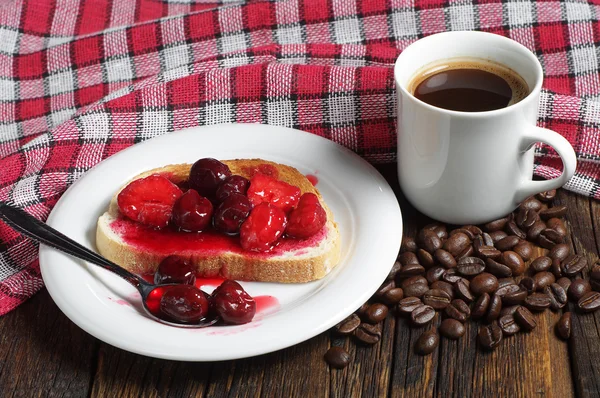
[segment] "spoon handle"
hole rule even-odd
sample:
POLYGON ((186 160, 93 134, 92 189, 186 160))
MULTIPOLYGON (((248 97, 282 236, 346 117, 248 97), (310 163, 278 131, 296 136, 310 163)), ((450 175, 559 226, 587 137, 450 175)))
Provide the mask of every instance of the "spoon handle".
POLYGON ((20 209, 0 202, 0 218, 6 222, 13 228, 36 241, 40 242, 78 258, 97 265, 110 271, 115 273, 136 287, 148 285, 148 283, 136 275, 131 273, 96 253, 90 250, 20 209))

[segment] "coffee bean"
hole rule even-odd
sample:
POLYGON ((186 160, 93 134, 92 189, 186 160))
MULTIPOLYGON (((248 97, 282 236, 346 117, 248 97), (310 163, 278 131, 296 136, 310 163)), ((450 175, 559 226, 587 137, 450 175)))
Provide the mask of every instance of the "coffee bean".
POLYGON ((435 310, 431 306, 423 304, 415 308, 411 314, 411 319, 415 325, 424 325, 431 321, 435 315, 435 310))
POLYGON ((419 249, 416 242, 412 237, 404 236, 402 238, 401 244, 400 253, 409 252, 415 252, 419 249))
POLYGON ((434 252, 434 256, 435 258, 439 263, 439 264, 448 269, 453 268, 455 268, 457 264, 455 259, 453 255, 449 252, 443 249, 439 249, 434 252))
POLYGON ((542 311, 550 307, 550 299, 547 294, 541 293, 533 293, 525 299, 524 305, 530 310, 537 311, 542 311))
POLYGON ((463 226, 462 229, 465 229, 469 231, 473 234, 473 236, 481 235, 483 232, 480 228, 474 225, 465 225, 467 226, 463 226))
POLYGON ((461 233, 465 234, 471 241, 475 238, 475 234, 472 233, 469 229, 462 227, 460 228, 458 228, 451 231, 449 235, 450 237, 456 234, 461 233))
POLYGON ((563 220, 562 220, 558 218, 550 218, 546 223, 548 228, 554 230, 564 237, 566 237, 568 232, 563 220))
POLYGON ((351 359, 349 354, 346 350, 341 347, 334 346, 329 349, 324 356, 324 358, 331 368, 341 369, 349 365, 351 359))
POLYGON ((402 267, 402 266, 399 261, 395 261, 386 279, 386 281, 393 280, 396 278, 396 274, 399 272, 402 267))
POLYGON ((359 327, 354 331, 354 335, 356 339, 363 343, 372 345, 377 343, 381 338, 381 324, 374 325, 366 323, 361 323, 359 327))
POLYGON ((536 283, 534 279, 530 277, 526 277, 521 280, 519 285, 525 290, 529 293, 533 293, 536 289, 537 288, 536 283))
POLYGON ((425 272, 425 268, 419 264, 407 264, 406 266, 402 267, 402 269, 397 273, 397 277, 403 278, 406 277, 414 276, 423 274, 425 272))
POLYGON ((512 275, 512 270, 508 267, 507 266, 496 261, 490 258, 486 259, 486 271, 498 277, 508 277, 512 275))
POLYGON ((560 244, 565 242, 565 237, 561 235, 557 232, 555 230, 547 228, 541 232, 538 238, 538 243, 543 247, 547 249, 552 249, 556 244, 560 244))
POLYGON ((413 252, 404 252, 398 257, 398 261, 400 262, 402 266, 405 266, 409 264, 419 264, 419 261, 416 254, 413 252))
POLYGON ((514 246, 512 250, 513 251, 519 255, 525 261, 529 261, 533 256, 533 248, 532 244, 526 241, 521 241, 521 242, 514 246))
POLYGON ((419 283, 411 283, 413 284, 409 284, 402 288, 405 297, 416 297, 421 298, 429 288, 427 284, 419 283))
POLYGON ((555 311, 564 307, 567 303, 567 294, 565 290, 557 283, 553 283, 552 285, 548 286, 544 289, 544 293, 546 293, 550 299, 550 308, 555 311))
POLYGON ((471 315, 473 319, 479 319, 483 317, 487 312, 489 307, 490 301, 490 296, 488 293, 484 293, 479 297, 473 306, 472 310, 471 315))
POLYGON ((455 299, 451 301, 449 306, 445 308, 446 315, 461 322, 465 322, 469 318, 470 314, 470 309, 468 305, 464 301, 460 299, 455 299))
POLYGON ((490 232, 490 236, 495 244, 501 240, 508 236, 505 231, 493 231, 495 232, 490 232))
POLYGON ((510 336, 515 334, 520 331, 520 326, 515 320, 513 315, 506 315, 499 318, 498 323, 500 328, 505 336, 510 336))
POLYGON ((418 284, 427 285, 427 281, 425 277, 418 275, 420 276, 413 276, 408 278, 401 281, 400 286, 404 291, 409 286, 414 284, 418 284))
POLYGON ((466 329, 464 325, 460 322, 456 320, 451 318, 447 318, 442 321, 439 328, 439 332, 444 336, 449 339, 453 340, 457 340, 465 334, 466 329))
POLYGON ((434 282, 430 285, 430 289, 435 289, 444 291, 450 297, 451 301, 454 297, 453 285, 449 283, 442 280, 434 282))
POLYGON ((532 210, 536 212, 540 211, 542 208, 542 204, 540 201, 533 197, 529 197, 529 198, 522 202, 519 207, 519 210, 527 209, 528 210, 532 210))
POLYGON ((365 312, 364 317, 365 321, 373 324, 378 323, 384 320, 388 313, 388 307, 383 304, 379 303, 373 303, 365 312))
POLYGON ((580 300, 583 296, 591 291, 591 287, 590 283, 586 280, 578 278, 578 279, 573 280, 567 291, 568 295, 571 300, 576 301, 580 300))
POLYGON ((478 333, 478 341, 482 348, 489 350, 495 349, 500 343, 502 339, 503 333, 498 324, 495 322, 489 325, 480 327, 478 333))
POLYGON ((521 228, 526 230, 532 226, 539 218, 538 214, 536 210, 530 208, 522 207, 519 211, 515 219, 517 225, 521 228))
POLYGON ((558 279, 556 283, 557 283, 567 292, 571 284, 571 279, 570 279, 566 277, 562 277, 558 279))
POLYGON ((525 239, 526 238, 526 234, 517 225, 514 221, 509 221, 506 226, 505 230, 509 235, 513 235, 521 239, 525 239))
POLYGON ((484 225, 484 230, 488 232, 494 232, 502 230, 506 225, 508 221, 508 217, 503 217, 505 218, 498 219, 490 222, 484 225))
POLYGON ((456 232, 458 233, 451 234, 443 245, 443 249, 447 251, 455 257, 460 254, 471 244, 471 240, 467 234, 463 232, 456 232))
POLYGON ((539 200, 545 202, 550 202, 555 198, 556 194, 556 190, 554 188, 553 190, 547 191, 542 192, 537 194, 536 197, 539 200))
POLYGON ((540 256, 531 262, 530 267, 531 268, 536 272, 540 272, 547 271, 549 270, 552 264, 552 260, 550 257, 544 256, 540 256))
POLYGON ((526 268, 525 264, 522 258, 518 254, 513 251, 506 251, 502 253, 501 260, 502 263, 507 266, 511 269, 513 275, 520 275, 524 273, 526 268))
POLYGON ((423 249, 432 254, 438 249, 442 248, 442 241, 434 231, 430 230, 422 229, 419 233, 418 237, 418 241, 423 249))
POLYGON ((496 259, 500 257, 502 253, 499 250, 492 246, 488 246, 484 245, 475 250, 476 255, 483 259, 496 259))
POLYGON ((563 276, 562 272, 561 263, 556 259, 554 259, 552 263, 550 271, 555 277, 555 278, 559 278, 563 276))
POLYGON ((470 291, 469 284, 468 280, 465 279, 461 279, 454 285, 456 296, 468 303, 472 302, 474 299, 472 292, 470 291))
POLYGON ((394 288, 389 290, 381 297, 382 301, 389 305, 393 305, 399 302, 404 297, 404 293, 402 288, 394 288))
POLYGON ((521 305, 512 305, 510 306, 503 306, 503 307, 500 313, 500 317, 507 315, 513 315, 520 306, 521 305))
POLYGON ((433 266, 434 266, 435 262, 432 255, 427 251, 423 249, 419 249, 417 253, 419 259, 424 268, 427 269, 433 266))
POLYGON ((583 312, 587 313, 595 311, 600 307, 600 292, 590 291, 580 298, 577 303, 577 307, 583 312))
POLYGON ((537 291, 542 291, 545 287, 550 285, 555 282, 555 277, 552 273, 548 272, 539 272, 534 275, 533 278, 535 285, 537 291))
POLYGON ((480 236, 482 236, 484 245, 487 246, 494 246, 494 241, 490 235, 486 232, 485 232, 480 236))
POLYGON ((506 295, 502 296, 503 305, 515 305, 522 304, 525 300, 527 297, 527 291, 523 289, 519 289, 519 290, 505 294, 506 295))
POLYGON ((437 310, 441 310, 447 307, 450 303, 451 299, 449 295, 445 291, 436 289, 432 289, 424 294, 423 299, 424 304, 428 305, 437 310))
POLYGON ((434 267, 433 267, 428 270, 425 276, 427 280, 430 284, 435 282, 441 280, 446 270, 445 268, 438 266, 434 267))
POLYGON ((475 257, 467 257, 460 260, 457 265, 457 270, 461 275, 468 276, 473 276, 479 274, 485 270, 485 263, 482 259, 475 257))
POLYGON ((538 325, 532 313, 526 308, 522 306, 519 306, 514 313, 514 317, 523 330, 530 331, 534 329, 538 325))
POLYGON ((568 276, 573 276, 582 270, 587 266, 587 259, 580 255, 574 255, 572 254, 564 260, 561 264, 561 269, 563 273, 568 276))
POLYGON ((396 307, 398 312, 404 314, 409 314, 413 312, 415 308, 423 304, 421 300, 419 298, 415 297, 406 297, 402 299, 401 299, 396 307))
POLYGON ((422 334, 417 340, 415 344, 415 350, 417 354, 422 355, 428 355, 432 353, 437 347, 439 343, 439 336, 435 331, 431 330, 432 331, 427 331, 422 334))
POLYGON ((466 249, 457 256, 456 255, 456 260, 459 261, 464 258, 472 256, 474 254, 474 250, 472 246, 470 244, 466 249))
POLYGON ((487 322, 491 322, 499 318, 500 313, 502 308, 502 300, 500 296, 495 295, 491 296, 491 297, 487 315, 486 314, 486 318, 487 322))
POLYGON ((529 228, 527 232, 526 237, 529 241, 537 241, 538 238, 542 231, 546 229, 547 228, 546 224, 542 221, 538 220, 529 228))
POLYGON ((462 278, 458 273, 455 268, 454 269, 450 269, 446 271, 447 272, 443 275, 442 279, 447 282, 453 284, 462 279, 462 278))
POLYGON ((352 334, 361 323, 359 316, 355 314, 352 314, 346 318, 336 325, 335 329, 339 334, 346 335, 352 334))
POLYGON ((392 281, 385 281, 379 288, 375 294, 375 297, 380 298, 384 296, 386 292, 396 287, 395 280, 390 280, 392 281))
POLYGON ((500 288, 509 285, 516 285, 516 284, 515 280, 511 277, 506 277, 498 279, 498 287, 500 288))
POLYGON ((594 280, 599 281, 600 279, 600 262, 596 262, 592 267, 589 274, 589 277, 594 280))
POLYGON ((515 293, 521 290, 526 290, 521 287, 514 284, 510 284, 498 288, 495 293, 497 295, 501 297, 504 297, 505 295, 515 293))
POLYGON ((470 285, 470 289, 474 295, 478 296, 484 293, 492 293, 498 289, 498 281, 496 277, 489 273, 485 272, 478 275, 473 278, 470 285))
POLYGON ((495 243, 496 248, 502 251, 506 251, 510 250, 520 242, 520 240, 517 236, 511 235, 495 243))
POLYGON ((424 230, 428 230, 432 231, 436 233, 440 239, 444 240, 448 237, 446 225, 436 222, 427 225, 423 227, 424 230))
POLYGON ((556 206, 540 211, 539 215, 543 220, 547 220, 551 218, 559 218, 564 217, 565 213, 566 215, 567 207, 565 206, 556 206))
POLYGON ((571 335, 571 312, 564 312, 556 325, 556 332, 559 337, 565 340, 569 339, 571 335))
POLYGON ((369 308, 370 304, 371 303, 367 302, 365 303, 354 312, 360 316, 363 316, 366 310, 369 308))

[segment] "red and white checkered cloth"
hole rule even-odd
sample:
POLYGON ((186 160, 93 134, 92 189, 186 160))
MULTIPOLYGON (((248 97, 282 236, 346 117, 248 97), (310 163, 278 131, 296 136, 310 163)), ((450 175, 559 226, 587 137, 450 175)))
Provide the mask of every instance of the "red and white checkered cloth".
MULTIPOLYGON (((186 127, 227 122, 256 122, 293 127, 324 136, 347 147, 374 163, 395 161, 395 91, 392 65, 402 49, 420 37, 448 30, 484 30, 513 38, 535 52, 546 72, 538 123, 564 135, 574 145, 580 164, 567 189, 600 199, 600 169, 600 78, 599 73, 600 1, 426 0, 282 0, 261 1, 173 0, 6 0, 0 3, 0 200, 18 205, 43 220, 66 188, 99 161, 137 142, 186 127)), ((42 287, 36 245, 0 223, 0 315, 10 311, 42 287)), ((562 163, 551 148, 539 147, 535 174, 549 178, 559 175, 562 163)))

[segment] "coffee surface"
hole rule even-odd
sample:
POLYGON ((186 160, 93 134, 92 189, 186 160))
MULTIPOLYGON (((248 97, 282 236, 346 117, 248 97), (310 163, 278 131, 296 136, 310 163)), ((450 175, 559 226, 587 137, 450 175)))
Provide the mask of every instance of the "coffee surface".
POLYGON ((486 61, 468 61, 463 60, 438 63, 427 68, 416 76, 411 83, 411 91, 415 97, 429 104, 437 107, 456 111, 471 112, 489 111, 504 108, 520 101, 527 96, 529 90, 526 83, 518 74, 504 66, 486 61))

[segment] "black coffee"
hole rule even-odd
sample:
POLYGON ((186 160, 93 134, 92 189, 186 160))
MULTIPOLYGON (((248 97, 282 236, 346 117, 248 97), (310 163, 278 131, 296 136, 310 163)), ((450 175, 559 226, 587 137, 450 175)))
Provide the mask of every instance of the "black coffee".
POLYGON ((504 108, 520 101, 528 95, 529 89, 526 82, 512 70, 499 64, 486 61, 472 60, 455 60, 437 64, 428 68, 414 78, 410 88, 415 97, 429 104, 437 107, 456 111, 473 112, 489 111, 504 108))

